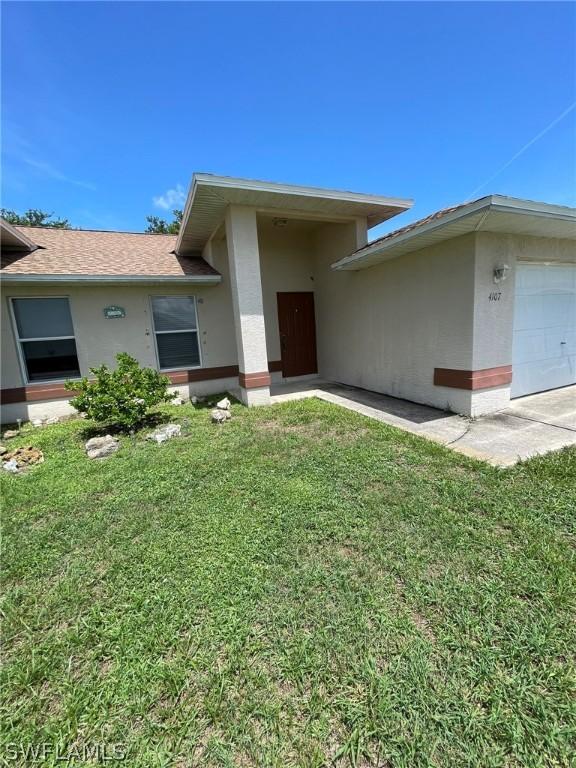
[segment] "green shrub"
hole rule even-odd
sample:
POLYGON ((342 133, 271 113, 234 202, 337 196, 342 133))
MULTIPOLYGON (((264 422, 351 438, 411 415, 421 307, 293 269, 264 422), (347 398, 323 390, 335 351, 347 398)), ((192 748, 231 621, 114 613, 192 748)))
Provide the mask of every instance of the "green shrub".
POLYGON ((105 364, 90 370, 95 380, 84 378, 79 381, 70 380, 65 382, 66 389, 77 394, 70 401, 73 407, 91 419, 101 424, 113 424, 125 429, 130 429, 143 422, 149 408, 163 402, 169 402, 173 397, 168 391, 170 380, 153 369, 140 367, 137 361, 126 353, 120 353, 116 356, 117 368, 111 371, 105 364))

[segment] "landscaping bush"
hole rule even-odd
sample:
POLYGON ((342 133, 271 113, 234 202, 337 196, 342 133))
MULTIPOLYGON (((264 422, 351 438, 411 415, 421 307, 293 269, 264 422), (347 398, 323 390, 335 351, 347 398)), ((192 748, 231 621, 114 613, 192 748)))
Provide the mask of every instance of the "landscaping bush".
POLYGON ((70 401, 73 407, 91 419, 101 424, 113 424, 125 429, 131 429, 143 422, 150 408, 162 402, 169 402, 173 397, 168 391, 170 380, 153 369, 141 367, 136 360, 126 353, 120 353, 116 356, 117 368, 111 371, 105 364, 90 370, 95 380, 84 378, 79 381, 69 380, 65 384, 66 389, 77 394, 70 401))

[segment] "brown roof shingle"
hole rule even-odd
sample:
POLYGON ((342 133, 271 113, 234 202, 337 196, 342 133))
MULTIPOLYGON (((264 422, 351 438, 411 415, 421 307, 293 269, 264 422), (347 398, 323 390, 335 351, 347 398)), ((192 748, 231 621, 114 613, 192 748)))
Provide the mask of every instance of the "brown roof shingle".
POLYGON ((39 247, 30 254, 2 252, 0 271, 5 274, 37 275, 136 276, 183 277, 206 276, 219 276, 218 272, 199 256, 179 256, 173 252, 177 239, 175 235, 164 235, 101 231, 71 230, 32 227, 16 227, 39 247))

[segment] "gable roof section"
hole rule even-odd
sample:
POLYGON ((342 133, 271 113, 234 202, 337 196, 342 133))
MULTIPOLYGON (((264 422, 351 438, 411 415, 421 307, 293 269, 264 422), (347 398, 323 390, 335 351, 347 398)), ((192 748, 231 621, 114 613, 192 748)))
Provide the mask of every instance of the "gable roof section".
POLYGON ((333 264, 332 268, 336 270, 359 270, 468 233, 480 231, 566 239, 576 239, 576 208, 531 201, 499 195, 490 195, 471 202, 440 210, 426 217, 387 234, 333 264))
POLYGON ((250 206, 258 211, 275 212, 288 211, 298 213, 304 219, 308 216, 328 221, 338 219, 351 220, 355 217, 366 217, 370 228, 410 208, 414 201, 367 194, 228 177, 209 174, 194 174, 184 211, 183 220, 175 251, 182 253, 201 250, 224 219, 227 206, 232 204, 250 206))
POLYGON ((102 231, 72 230, 31 227, 14 227, 17 232, 25 236, 37 246, 33 252, 25 253, 2 250, 1 275, 3 280, 37 281, 44 280, 80 282, 84 281, 175 282, 215 283, 221 281, 221 275, 199 255, 179 256, 174 253, 176 236, 102 231))

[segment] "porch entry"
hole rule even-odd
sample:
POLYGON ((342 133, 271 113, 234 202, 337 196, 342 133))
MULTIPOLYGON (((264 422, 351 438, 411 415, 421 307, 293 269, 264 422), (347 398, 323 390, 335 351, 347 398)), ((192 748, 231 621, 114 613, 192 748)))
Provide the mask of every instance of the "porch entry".
POLYGON ((281 349, 282 373, 284 377, 298 376, 317 373, 316 339, 315 326, 314 296, 312 292, 277 292, 278 318, 281 349))

